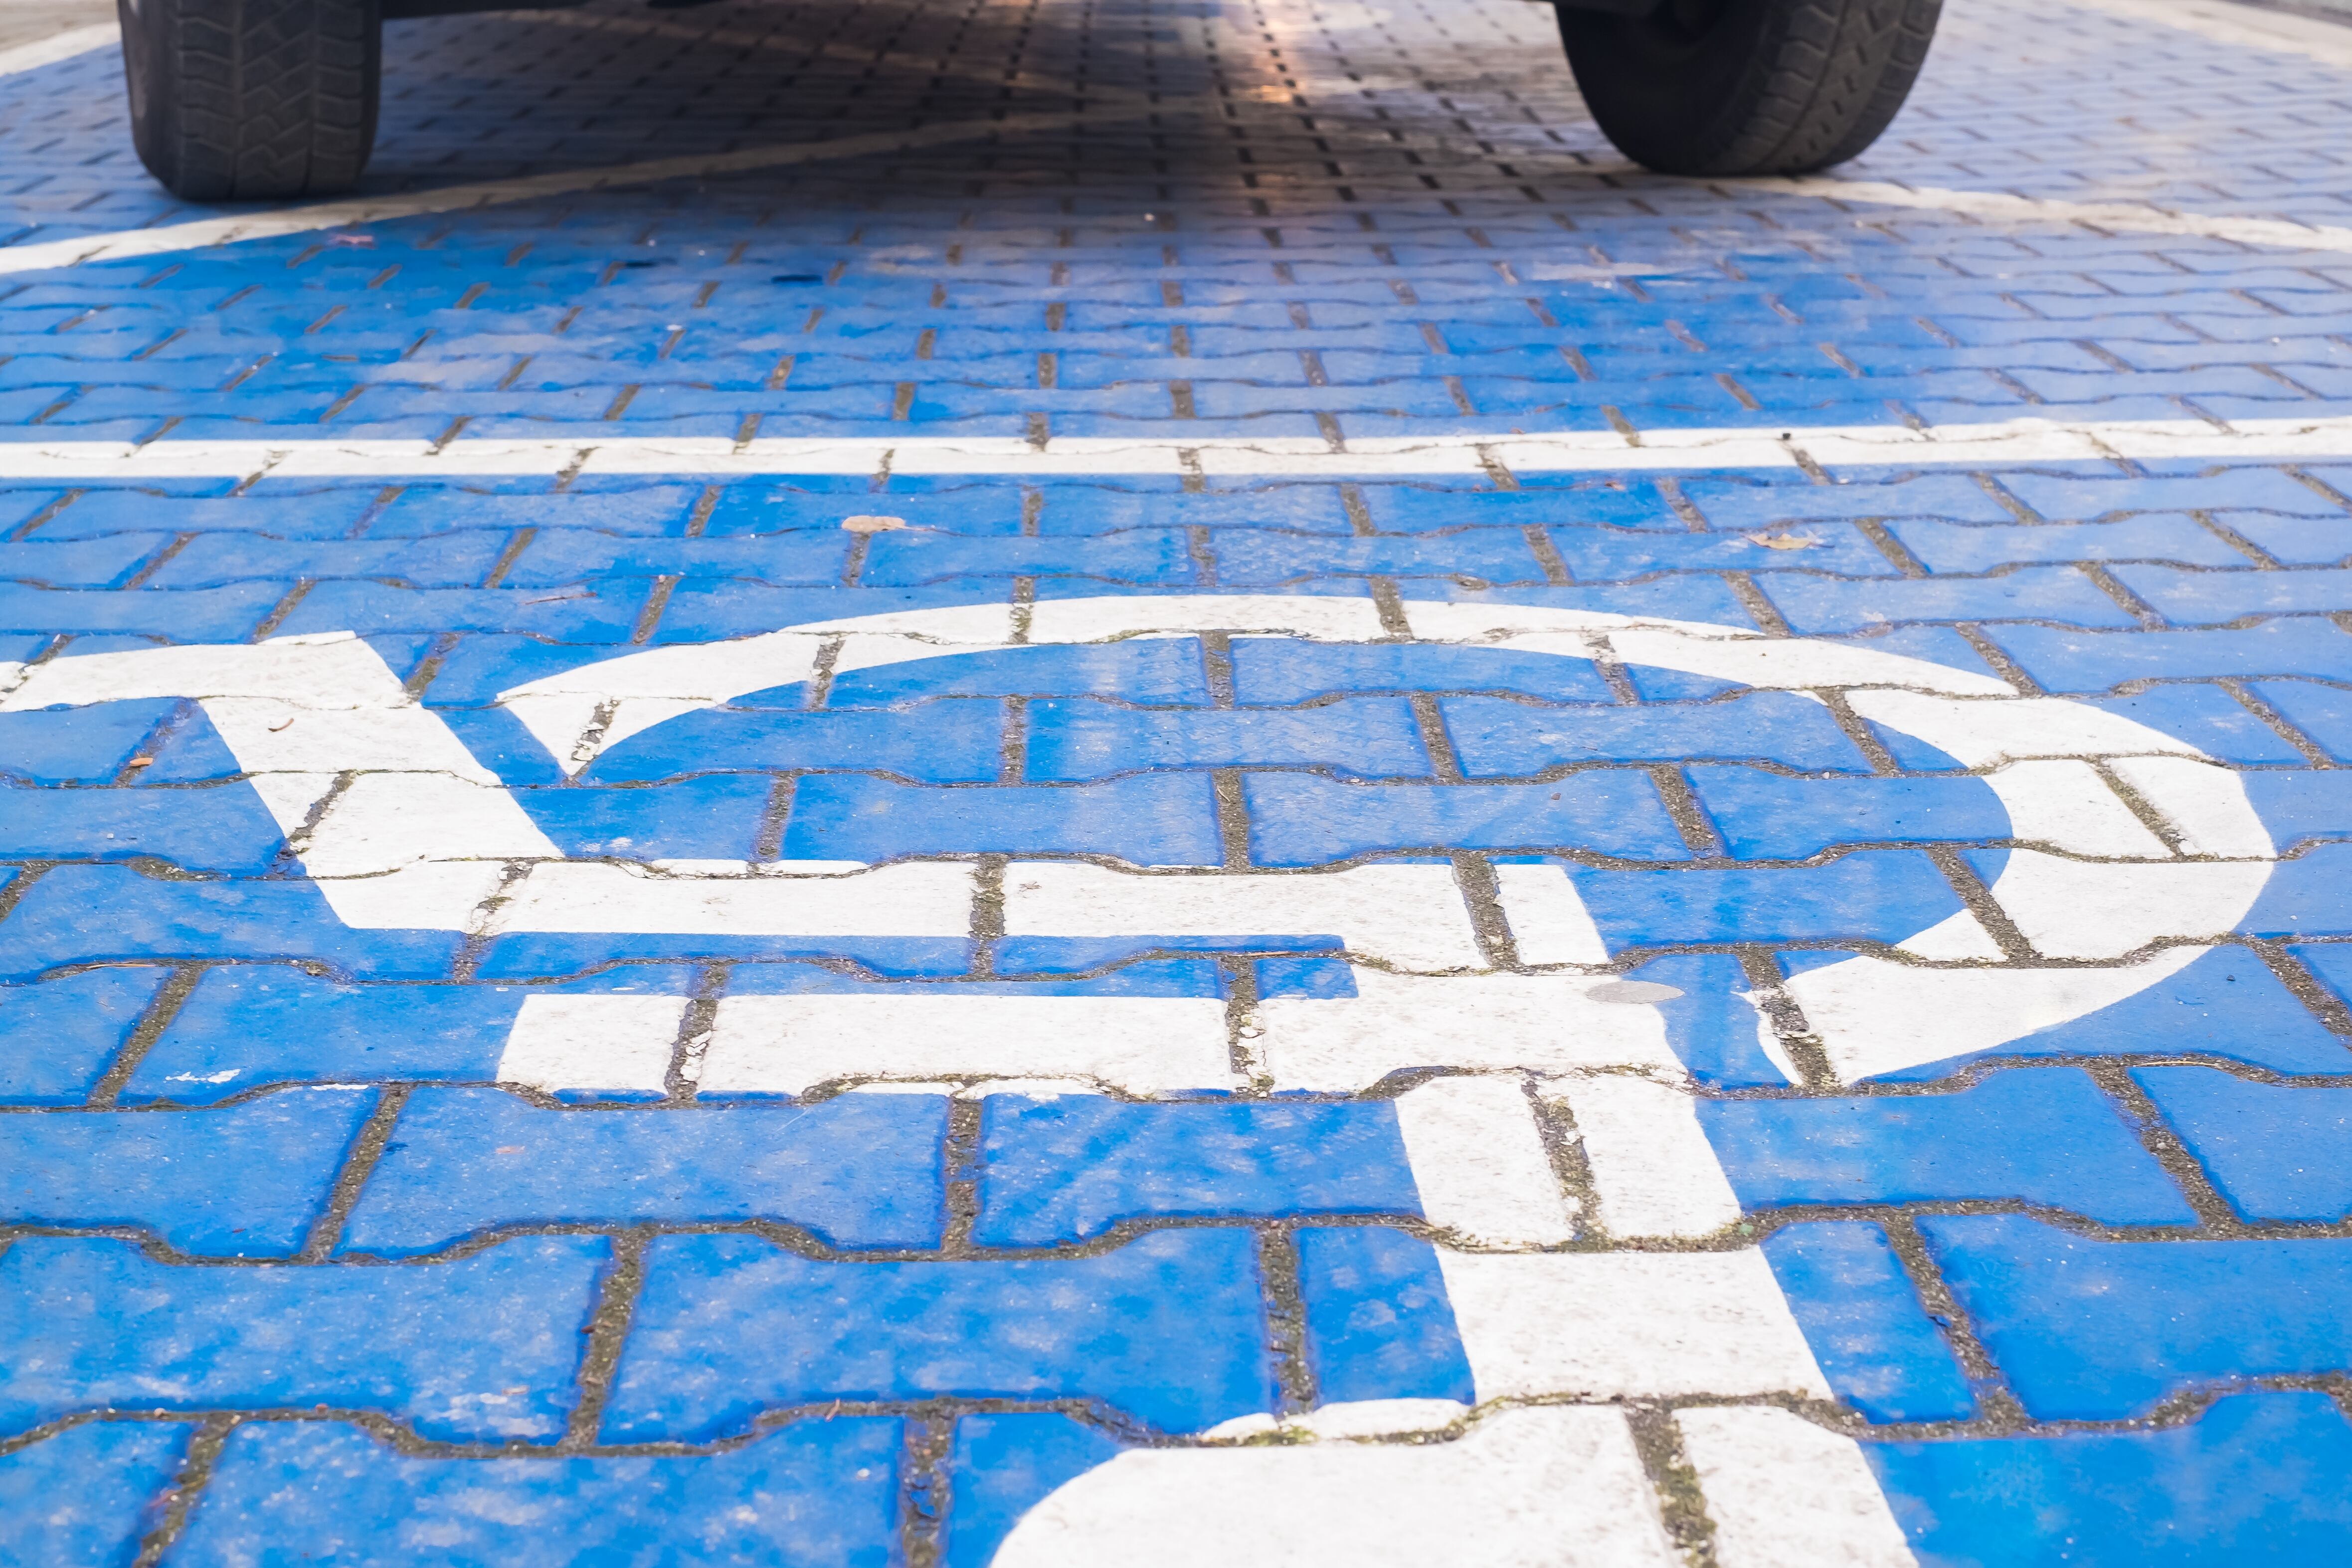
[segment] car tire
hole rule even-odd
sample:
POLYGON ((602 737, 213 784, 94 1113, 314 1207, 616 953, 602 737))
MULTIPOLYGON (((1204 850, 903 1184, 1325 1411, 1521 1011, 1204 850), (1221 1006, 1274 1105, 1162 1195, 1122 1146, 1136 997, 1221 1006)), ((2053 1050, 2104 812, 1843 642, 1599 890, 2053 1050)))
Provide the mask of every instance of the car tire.
POLYGON ((367 164, 375 134, 381 77, 380 0, 118 0, 134 147, 142 163, 173 194, 194 202, 278 199, 343 193, 353 185, 367 164))
POLYGON ((1559 28, 1579 88, 1601 131, 1628 156, 1661 172, 1696 176, 1786 175, 1816 170, 1856 156, 1876 140, 1900 108, 1925 61, 1941 0, 1663 0, 1648 14, 1637 16, 1560 6, 1559 28))

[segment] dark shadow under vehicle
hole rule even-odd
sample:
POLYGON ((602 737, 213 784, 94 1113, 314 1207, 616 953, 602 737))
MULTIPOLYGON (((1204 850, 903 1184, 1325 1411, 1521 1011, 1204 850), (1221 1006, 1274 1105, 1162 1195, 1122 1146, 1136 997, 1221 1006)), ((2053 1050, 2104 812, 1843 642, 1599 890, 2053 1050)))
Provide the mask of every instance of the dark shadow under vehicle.
MULTIPOLYGON (((1857 156, 1880 135, 1900 107, 1925 61, 1941 0, 1554 0, 1569 65, 1600 129, 1627 155, 1663 173, 1696 176, 1793 175, 1857 156)), ((504 8, 477 0, 119 0, 133 138, 142 162, 173 194, 195 202, 271 200, 343 193, 360 179, 373 146, 383 68, 382 30, 384 20, 504 8)))

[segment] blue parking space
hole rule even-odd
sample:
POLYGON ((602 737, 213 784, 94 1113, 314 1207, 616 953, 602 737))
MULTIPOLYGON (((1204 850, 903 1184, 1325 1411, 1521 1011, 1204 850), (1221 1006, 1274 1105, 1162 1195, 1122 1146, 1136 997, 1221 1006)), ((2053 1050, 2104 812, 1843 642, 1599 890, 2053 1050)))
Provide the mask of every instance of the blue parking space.
POLYGON ((1221 0, 947 9, 922 0, 592 4, 389 22, 377 151, 349 199, 184 202, 134 157, 110 12, 66 41, 0 29, 0 1561, 65 1564, 719 1563, 1035 1568, 1092 1563, 2313 1564, 2352 1553, 2345 1385, 2352 1260, 2352 235, 2339 146, 2352 27, 2240 5, 2110 0, 1954 8, 1908 105, 1868 152, 1801 179, 1663 175, 1615 151, 1544 6, 1221 0))

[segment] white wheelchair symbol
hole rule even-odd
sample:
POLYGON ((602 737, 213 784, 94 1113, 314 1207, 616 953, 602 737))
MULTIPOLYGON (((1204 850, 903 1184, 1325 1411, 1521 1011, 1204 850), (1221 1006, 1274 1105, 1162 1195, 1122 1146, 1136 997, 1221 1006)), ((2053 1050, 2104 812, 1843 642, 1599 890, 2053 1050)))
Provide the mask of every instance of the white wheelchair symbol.
MULTIPOLYGON (((1236 1048, 1249 1077, 1280 1089, 1358 1091, 1400 1067, 1675 1070, 1655 1009, 1606 989, 1608 954, 1567 876, 1555 866, 1498 865, 1499 897, 1527 974, 1494 967, 1449 866, 1373 863, 1325 872, 1238 872, 1016 861, 1003 873, 1003 925, 1007 936, 1209 937, 1257 932, 1338 937, 1355 970, 1356 998, 1266 1000, 1237 1042, 1215 1000, 1121 997, 764 996, 723 999, 700 1068, 705 1090, 782 1092, 856 1080, 1060 1079, 1129 1093, 1234 1087, 1236 1048)), ((1835 1071, 1846 1081, 1986 1050, 2111 1005, 2189 965, 2245 916, 2270 874, 2275 849, 2235 775, 2172 737, 2083 703, 2020 695, 1993 678, 1848 643, 1769 637, 1736 628, 1533 607, 1406 601, 1402 609, 1416 639, 1691 672, 1760 688, 1843 693, 1856 712, 1980 768, 2020 840, 1990 896, 2048 965, 2016 965, 1965 910, 1899 944, 1918 964, 1864 955, 1801 973, 1786 986, 1835 1071), (2168 844, 2108 786, 2106 769, 2170 824, 2168 844)), ((354 634, 65 656, 23 671, 0 712, 144 696, 199 699, 339 919, 353 928, 510 933, 961 938, 971 932, 976 869, 970 860, 729 862, 565 858, 509 791, 354 634)), ((574 773, 605 748, 671 718, 767 688, 909 661, 1124 638, 1230 633, 1364 643, 1391 636, 1368 598, 1203 596, 1096 598, 916 611, 795 626, 742 640, 635 651, 503 691, 498 700, 574 773)), ((518 1024, 506 1076, 550 1089, 658 1090, 684 1002, 665 997, 535 997, 518 1024)), ((1776 1060, 1787 1059, 1760 1011, 1759 1040, 1776 1060)))
MULTIPOLYGON (((1654 992, 1622 983, 1568 874, 1554 864, 1494 866, 1517 969, 1498 966, 1448 864, 1244 872, 1034 859, 1003 868, 1001 926, 1008 936, 1338 938, 1357 983, 1353 998, 1270 998, 1239 1018, 1215 998, 987 994, 945 986, 722 998, 689 1059, 703 1092, 1163 1092, 1190 1090, 1363 1091, 1401 1068, 1450 1070, 1396 1096, 1397 1115, 1440 1265, 1479 1404, 1392 1399, 1240 1418, 1187 1448, 1131 1450, 1070 1480, 1023 1518, 996 1557, 1005 1563, 1550 1561, 1572 1539, 1580 1563, 1675 1563, 1622 1410, 1591 1400, 1833 1396, 1759 1248, 1559 1251, 1569 1239, 1727 1239, 1741 1210, 1701 1127, 1654 992), (1580 1211, 1556 1178, 1528 1095, 1562 1106, 1579 1138, 1593 1200, 1580 1211), (1351 1440, 1412 1431, 1465 1433, 1454 1442, 1398 1446, 1351 1440)), ((1405 601, 1413 639, 1695 673, 1753 687, 1830 695, 1975 768, 2006 809, 2015 841, 1990 896, 2042 961, 2019 963, 1965 910, 1898 945, 1802 972, 1784 986, 1833 1071, 1846 1081, 1990 1049, 2118 1002, 2194 962, 2247 915, 2276 852, 2235 774, 2173 737, 2081 702, 2021 695, 1994 678, 1850 644, 1553 608, 1405 601)), ((976 856, 882 863, 567 859, 506 789, 353 633, 63 657, 0 674, 0 712, 152 696, 198 699, 339 919, 352 928, 630 936, 965 938, 985 894, 976 856)), ((506 690, 498 699, 571 772, 667 719, 815 675, 1024 647, 1224 633, 1358 643, 1393 638, 1369 598, 1202 595, 1097 598, 917 611, 795 626, 737 641, 636 651, 506 690)), ((1780 1407, 1740 1404, 1674 1415, 1724 1544, 1803 1545, 1814 1560, 1895 1564, 1911 1559, 1856 1444, 1780 1407)), ((549 1091, 661 1092, 688 1015, 684 998, 572 993, 530 997, 504 1047, 501 1080, 549 1091)), ((1798 1078, 1765 1008, 1756 1008, 1759 1044, 1798 1078)))

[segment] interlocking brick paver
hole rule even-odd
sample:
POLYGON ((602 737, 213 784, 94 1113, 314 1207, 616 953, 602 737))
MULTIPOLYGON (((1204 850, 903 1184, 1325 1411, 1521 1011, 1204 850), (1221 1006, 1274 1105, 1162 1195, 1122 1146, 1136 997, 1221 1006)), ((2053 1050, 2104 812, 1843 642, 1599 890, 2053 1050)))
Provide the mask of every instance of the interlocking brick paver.
POLYGON ((1612 950, 1695 943, 1809 943, 1876 940, 1892 944, 1963 913, 1963 906, 1944 874, 1922 854, 1863 850, 1815 866, 1712 868, 1683 872, 1572 870, 1570 875, 1596 927, 1612 950))
POLYGON ((123 1228, 147 1233, 183 1251, 218 1256, 284 1256, 300 1249, 322 1214, 348 1145, 373 1109, 374 1096, 362 1091, 291 1091, 205 1112, 27 1117, 0 1152, 0 1181, 12 1223, 77 1228, 123 1228))
POLYGON ((0 1458, 0 1496, 8 1512, 8 1551, 22 1563, 113 1562, 133 1557, 149 1522, 151 1500, 172 1481, 181 1467, 190 1434, 188 1424, 102 1422, 68 1427, 0 1458))
POLYGON ((803 1109, 753 1104, 697 1109, 557 1110, 534 1107, 496 1089, 427 1088, 407 1100, 341 1237, 343 1249, 394 1257, 434 1251, 478 1232, 547 1224, 756 1218, 804 1229, 826 1245, 860 1248, 934 1245, 944 1220, 940 1150, 948 1127, 945 1103, 929 1095, 849 1095, 803 1109))
POLYGON ((171 972, 160 967, 89 969, 32 984, 0 987, 0 1027, 11 1040, 37 1041, 37 1049, 11 1050, 0 1072, 0 1098, 10 1103, 79 1105, 97 1088, 171 972))
POLYGON ((656 1554, 674 1562, 715 1563, 762 1558, 788 1541, 791 1560, 879 1566, 892 1560, 902 1424, 887 1417, 845 1416, 795 1424, 732 1451, 693 1456, 436 1459, 398 1453, 361 1430, 317 1423, 250 1424, 232 1433, 207 1492, 207 1506, 192 1522, 178 1552, 192 1563, 230 1565, 266 1552, 391 1563, 427 1556, 448 1563, 562 1563, 656 1554))
POLYGON ((1948 1340, 1949 1322, 1929 1312, 1883 1228, 1865 1222, 1798 1223, 1777 1230, 1761 1247, 1824 1374, 1842 1397, 1875 1422, 1926 1422, 1966 1419, 1977 1411, 1976 1396, 1948 1340))
POLYGON ((181 1268, 144 1257, 129 1241, 37 1236, 17 1240, 0 1262, 9 1343, 18 1349, 0 1389, 0 1421, 15 1435, 43 1422, 118 1406, 147 1409, 234 1409, 313 1406, 381 1413, 426 1437, 445 1440, 552 1439, 562 1435, 597 1274, 608 1264, 603 1238, 522 1238, 433 1269, 181 1268))
POLYGON ((1621 708, 1594 706, 1559 709, 1536 708, 1522 701, 1476 696, 1446 699, 1441 706, 1448 737, 1465 773, 1471 777, 1527 776, 1566 764, 1609 760, 1672 762, 1709 756, 1759 759, 1812 772, 1866 771, 1869 765, 1822 706, 1792 693, 1746 693, 1685 708, 1653 704, 1621 708))
POLYGON ((2333 1483, 2352 1454, 2352 1437, 2339 1406, 2321 1394, 2283 1392, 2226 1396, 2185 1426, 2168 1428, 1870 1445, 1865 1448, 1923 1551, 1960 1558, 1994 1556, 2045 1534, 2084 1543, 2119 1561, 2195 1563, 2243 1558, 2288 1562, 2333 1552, 2352 1519, 2333 1483))
POLYGON ((2344 1359, 2345 1272, 2352 1260, 2338 1239, 2171 1240, 2137 1244, 2074 1236, 2023 1216, 1949 1217, 1922 1219, 1919 1228, 2027 1411, 2044 1418, 2108 1419, 2145 1412, 2168 1395, 2247 1376, 2313 1375, 2339 1371, 2344 1359))
POLYGON ((2194 1224, 2196 1216, 2158 1164, 2140 1146, 2116 1104, 2078 1070, 2050 1068, 2005 1071, 1953 1092, 1903 1096, 1708 1102, 1701 1107, 1701 1120, 1734 1187, 1750 1209, 1791 1205, 2006 1199, 2067 1210, 2108 1225, 2194 1224))
POLYGON ((1989 0, 1948 13, 1917 92, 1866 155, 1798 183, 1665 179, 1620 159, 1577 96, 1547 6, 1226 0, 999 7, 595 0, 579 8, 397 20, 364 203, 222 235, 138 171, 107 41, 0 77, 0 1558, 27 1563, 2318 1563, 2346 1556, 2347 1098, 2352 1092, 2352 232, 2340 148, 2352 31, 2227 3, 1989 0))
POLYGON ((1066 1260, 834 1263, 803 1260, 754 1237, 665 1237, 648 1249, 646 1283, 605 1416, 605 1433, 621 1440, 702 1440, 740 1433, 763 1409, 955 1396, 1092 1402, 1158 1428, 1192 1432, 1268 1406, 1272 1380, 1250 1234, 1243 1229, 1178 1229, 1145 1236, 1106 1253, 1066 1260))
POLYGON ((2255 1219, 2333 1223, 2352 1214, 2352 1174, 2341 1154, 2352 1142, 2352 1091, 2343 1088, 2278 1085, 2242 1081, 2217 1070, 2184 1067, 2146 1067, 2133 1072, 2220 1189, 2241 1212, 2255 1219))

